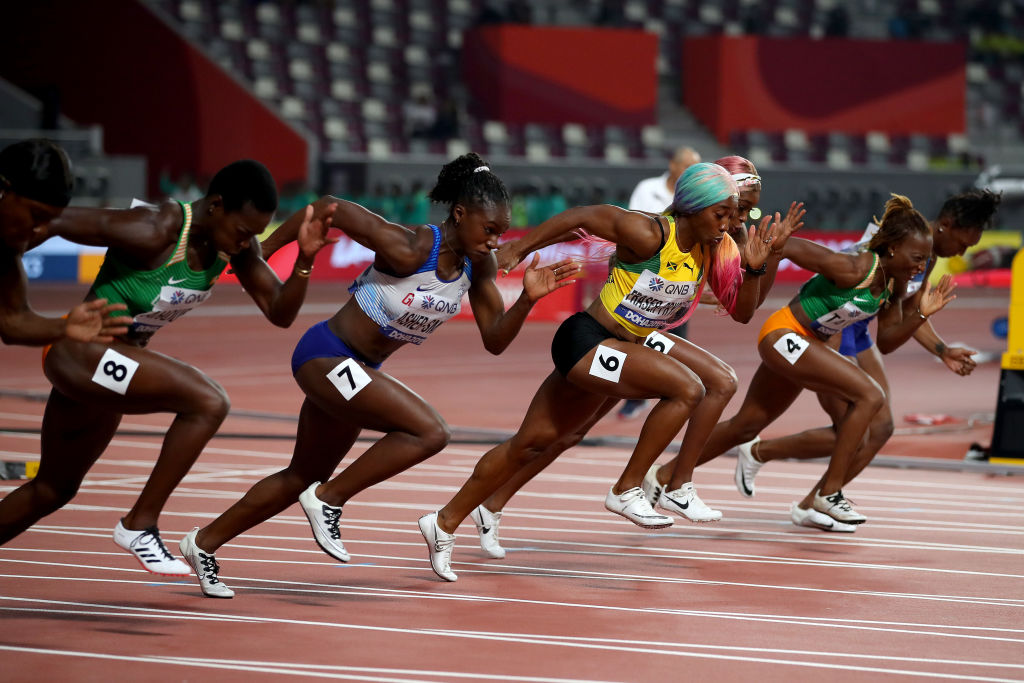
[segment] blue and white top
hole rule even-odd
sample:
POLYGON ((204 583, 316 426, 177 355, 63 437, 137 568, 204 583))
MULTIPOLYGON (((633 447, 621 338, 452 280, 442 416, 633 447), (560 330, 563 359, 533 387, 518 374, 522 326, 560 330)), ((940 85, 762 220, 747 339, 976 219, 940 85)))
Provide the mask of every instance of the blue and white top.
POLYGON ((349 289, 362 311, 379 325, 381 334, 391 339, 420 344, 437 328, 460 311, 462 298, 470 287, 472 272, 470 260, 464 257, 462 272, 454 280, 446 281, 438 277, 436 270, 441 240, 440 228, 430 224, 434 239, 429 259, 413 274, 402 278, 381 272, 371 264, 353 283, 349 289))

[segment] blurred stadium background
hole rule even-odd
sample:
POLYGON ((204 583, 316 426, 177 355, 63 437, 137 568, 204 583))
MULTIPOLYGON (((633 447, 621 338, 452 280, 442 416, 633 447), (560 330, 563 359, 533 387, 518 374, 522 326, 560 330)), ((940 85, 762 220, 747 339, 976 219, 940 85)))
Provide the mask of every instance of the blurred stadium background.
MULTIPOLYGON (((5 7, 10 34, 0 48, 0 144, 37 134, 57 139, 69 150, 78 179, 77 204, 125 206, 132 197, 194 199, 215 170, 238 157, 258 158, 272 169, 282 191, 282 216, 325 191, 353 199, 397 222, 412 224, 441 218, 424 197, 443 162, 471 149, 486 157, 515 194, 513 225, 527 227, 570 205, 605 202, 624 204, 638 180, 662 173, 674 148, 691 145, 707 160, 738 153, 753 159, 766 179, 762 208, 771 211, 803 199, 810 231, 859 232, 892 191, 907 194, 930 217, 946 195, 978 184, 1004 192, 999 228, 981 247, 1020 245, 1024 208, 1024 0, 381 0, 323 1, 251 0, 44 0, 5 7)), ((41 280, 89 279, 98 260, 51 245, 26 261, 30 275, 41 280)))

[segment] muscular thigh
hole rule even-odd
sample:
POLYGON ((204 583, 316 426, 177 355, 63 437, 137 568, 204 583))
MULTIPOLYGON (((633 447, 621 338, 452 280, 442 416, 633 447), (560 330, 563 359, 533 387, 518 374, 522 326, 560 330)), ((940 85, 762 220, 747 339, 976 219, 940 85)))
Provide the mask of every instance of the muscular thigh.
POLYGON ((696 373, 673 356, 645 346, 616 339, 607 339, 593 348, 572 367, 566 379, 576 387, 603 397, 626 398, 652 398, 674 396, 701 385, 700 379, 696 373))
POLYGON ((350 358, 333 357, 310 359, 300 367, 295 377, 300 387, 317 406, 336 420, 346 421, 356 426, 385 432, 399 430, 422 430, 444 422, 439 413, 416 393, 400 381, 381 371, 365 366, 350 358))
POLYGON ((200 398, 221 393, 222 389, 214 381, 192 366, 157 352, 117 342, 111 344, 83 343, 65 340, 55 344, 47 355, 44 368, 47 377, 58 390, 74 400, 122 413, 133 414, 156 412, 179 412, 193 407, 200 398))
POLYGON ((874 383, 862 370, 829 346, 816 339, 809 339, 789 330, 781 329, 770 333, 762 339, 758 348, 765 365, 775 373, 804 388, 821 393, 833 394, 847 401, 851 401, 865 394, 874 383))

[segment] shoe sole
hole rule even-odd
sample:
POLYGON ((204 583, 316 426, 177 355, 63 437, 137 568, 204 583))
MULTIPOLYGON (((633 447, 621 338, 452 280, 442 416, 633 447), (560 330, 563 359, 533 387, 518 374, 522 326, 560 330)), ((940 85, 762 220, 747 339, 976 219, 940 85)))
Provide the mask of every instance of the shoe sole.
MULTIPOLYGON (((793 524, 799 527, 814 529, 827 532, 840 533, 852 533, 856 531, 857 526, 841 522, 829 517, 833 523, 828 526, 814 522, 809 516, 799 521, 793 517, 792 511, 791 514, 791 520, 793 524)), ((813 510, 820 514, 824 514, 819 511, 813 510)))
POLYGON ((660 529, 669 527, 673 525, 673 521, 670 519, 668 523, 643 523, 621 512, 607 508, 609 511, 622 517, 639 527, 646 529, 660 529))
POLYGON ((192 576, 192 572, 184 573, 170 573, 154 571, 154 570, 146 566, 141 559, 137 557, 133 551, 125 548, 115 541, 113 541, 117 547, 127 552, 138 562, 141 567, 149 573, 160 576, 173 577, 187 577, 192 576))

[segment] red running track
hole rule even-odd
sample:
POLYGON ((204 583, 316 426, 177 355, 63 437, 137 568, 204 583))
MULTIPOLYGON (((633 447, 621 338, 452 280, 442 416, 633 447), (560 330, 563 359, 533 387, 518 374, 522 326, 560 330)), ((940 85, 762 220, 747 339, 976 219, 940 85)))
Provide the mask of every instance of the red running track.
MULTIPOLYGON (((981 474, 870 467, 847 491, 870 520, 853 535, 833 535, 792 526, 787 511, 821 473, 821 463, 773 462, 758 475, 756 498, 741 498, 732 484, 733 459, 723 458, 698 470, 697 483, 703 498, 726 513, 722 522, 645 532, 603 510, 603 496, 628 454, 622 448, 590 447, 570 451, 513 499, 501 524, 506 560, 486 560, 468 523, 461 530, 453 559, 459 582, 443 583, 431 573, 415 519, 442 504, 463 481, 486 446, 454 444, 433 459, 357 497, 346 506, 341 528, 353 561, 340 565, 319 551, 297 506, 221 549, 222 577, 238 593, 233 600, 204 599, 194 581, 166 581, 146 573, 110 541, 110 529, 135 498, 159 448, 159 438, 130 433, 167 425, 166 417, 130 417, 73 502, 0 550, 0 680, 250 680, 259 675, 377 681, 629 681, 674 678, 792 680, 908 678, 983 680, 1024 680, 1024 478, 981 474)), ((402 350, 387 368, 435 404, 452 425, 512 429, 550 363, 546 353, 552 325, 532 324, 502 358, 485 354, 471 324, 451 324, 421 349, 402 350)), ((318 289, 305 315, 290 330, 271 329, 229 292, 211 302, 210 313, 183 320, 159 336, 153 346, 194 363, 225 384, 237 409, 295 413, 300 397, 286 369, 291 346, 309 323, 324 317, 330 292, 318 289)), ((220 513, 254 481, 286 464, 292 443, 288 439, 217 438, 167 505, 161 527, 172 548, 186 531, 220 513)), ((995 368, 987 365, 966 381, 955 378, 916 347, 889 357, 897 412, 943 412, 964 417, 993 409, 995 368)), ((735 366, 742 382, 752 373, 754 325, 745 328, 705 315, 692 326, 694 338, 735 366)), ((37 455, 40 403, 0 399, 0 450, 5 460, 37 455)), ((3 348, 3 390, 43 391, 37 351, 3 348)), ((979 332, 980 319, 1000 309, 981 298, 936 322, 948 338, 992 346, 979 332)), ((231 417, 224 433, 288 434, 291 424, 231 417)), ((906 449, 934 454, 971 433, 903 437, 906 449)), ((819 413, 810 399, 775 427, 778 433, 819 423, 819 413)), ((627 434, 640 425, 608 420, 598 433, 627 434)), ((68 293, 43 292, 57 309, 68 293)))

